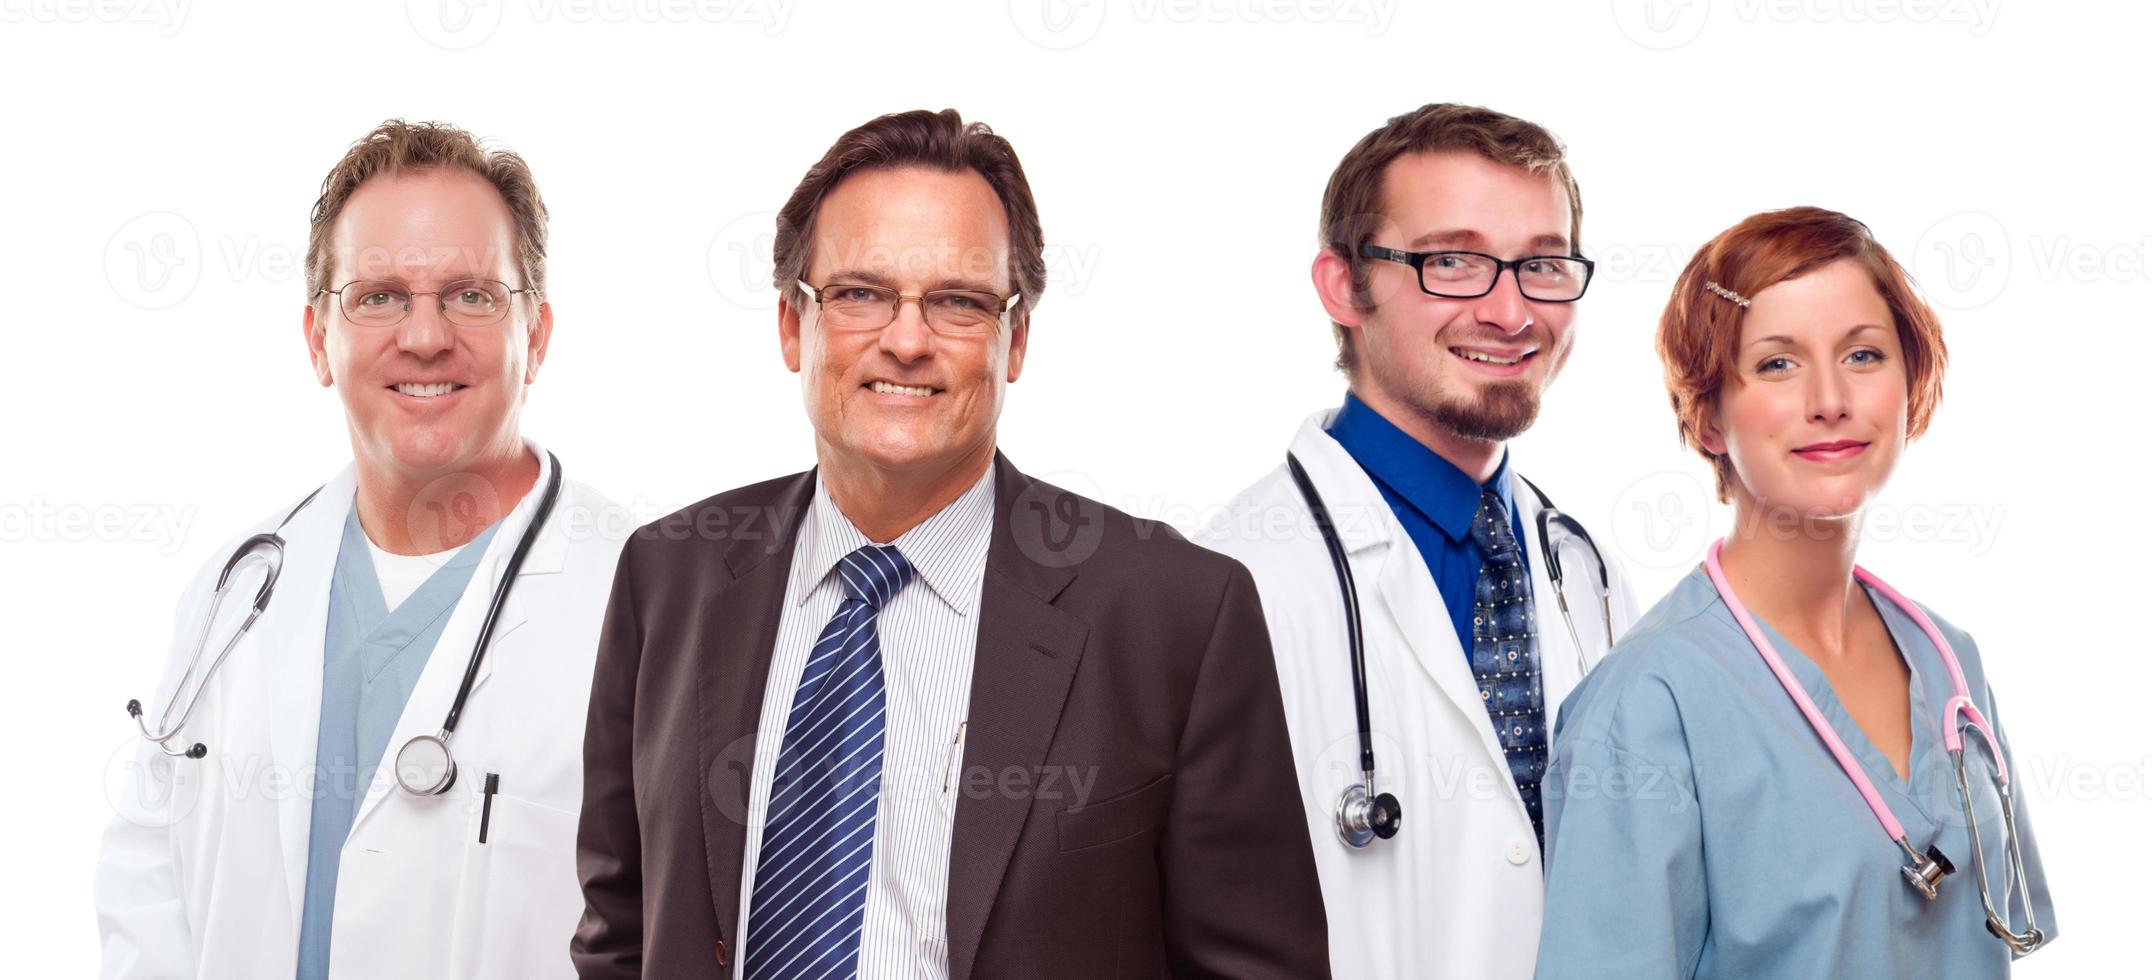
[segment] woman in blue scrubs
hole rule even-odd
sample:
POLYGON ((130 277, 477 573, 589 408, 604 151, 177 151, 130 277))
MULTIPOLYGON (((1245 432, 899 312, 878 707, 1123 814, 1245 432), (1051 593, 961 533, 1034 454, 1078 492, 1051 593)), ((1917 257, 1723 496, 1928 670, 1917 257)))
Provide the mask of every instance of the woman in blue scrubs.
POLYGON ((1755 215, 1708 243, 1685 269, 1661 322, 1658 343, 1683 439, 1715 465, 1721 499, 1734 504, 1734 530, 1710 555, 1722 581, 1700 566, 1642 619, 1560 709, 1547 784, 1547 896, 1539 978, 1741 977, 2004 977, 2016 956, 2054 938, 2057 928, 2022 791, 2011 793, 2021 864, 2013 864, 1995 758, 1976 729, 1963 735, 1967 794, 1961 795, 1945 729, 1976 715, 1994 725, 2002 766, 2015 773, 1978 651, 1970 635, 1855 573, 1859 521, 1937 405, 1946 353, 1935 315, 1913 293, 1902 270, 1857 220, 1817 208, 1800 208, 1755 215), (1929 899, 1900 870, 1936 854, 1930 878, 1949 865, 1929 899), (1991 932, 1980 878, 2001 923, 2017 936, 2014 946, 1991 932), (1955 653, 1970 711, 1953 705, 1961 686, 1935 638, 1955 653))

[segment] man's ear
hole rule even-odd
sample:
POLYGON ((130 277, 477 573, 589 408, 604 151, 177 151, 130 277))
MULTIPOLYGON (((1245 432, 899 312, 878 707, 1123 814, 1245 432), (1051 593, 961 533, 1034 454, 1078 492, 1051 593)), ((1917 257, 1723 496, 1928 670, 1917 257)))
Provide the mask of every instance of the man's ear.
POLYGON ((1011 333, 1006 382, 1015 383, 1021 375, 1028 346, 1029 310, 1011 317, 1011 333))
POLYGON ((325 348, 326 334, 326 325, 317 323, 315 303, 309 302, 305 308, 302 320, 304 339, 314 372, 320 385, 326 387, 333 386, 334 382, 325 348))
POLYGON ((1311 281, 1326 312, 1332 321, 1349 329, 1359 327, 1365 315, 1355 302, 1350 263, 1339 253, 1327 247, 1320 250, 1311 264, 1311 281))
POLYGON ((800 309, 789 296, 781 296, 777 311, 779 338, 784 363, 791 372, 798 373, 801 369, 801 337, 802 321, 800 309))
POLYGON ((524 384, 534 384, 548 351, 553 324, 553 314, 549 302, 541 301, 538 306, 538 315, 529 332, 524 384))

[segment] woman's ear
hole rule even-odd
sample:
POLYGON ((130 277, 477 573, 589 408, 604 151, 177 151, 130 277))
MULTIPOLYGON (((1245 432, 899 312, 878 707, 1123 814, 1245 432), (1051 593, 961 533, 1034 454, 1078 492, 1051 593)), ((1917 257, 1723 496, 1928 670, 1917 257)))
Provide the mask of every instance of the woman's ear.
POLYGON ((1726 456, 1726 447, 1723 432, 1715 417, 1707 416, 1697 434, 1698 441, 1703 448, 1714 456, 1726 456))

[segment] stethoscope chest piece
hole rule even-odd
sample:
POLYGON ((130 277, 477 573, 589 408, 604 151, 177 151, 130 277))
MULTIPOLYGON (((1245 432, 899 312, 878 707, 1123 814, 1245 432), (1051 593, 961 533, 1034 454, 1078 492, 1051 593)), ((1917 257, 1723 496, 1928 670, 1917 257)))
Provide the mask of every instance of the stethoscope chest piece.
POLYGON ((1910 859, 1901 870, 1902 875, 1911 886, 1925 898, 1932 901, 1938 896, 1937 886, 1945 877, 1956 872, 1953 864, 1939 849, 1931 845, 1924 854, 1913 849, 1909 842, 1901 838, 1898 842, 1910 859))
POLYGON ((1396 797, 1388 793, 1370 795, 1369 788, 1363 783, 1353 783, 1341 796, 1336 812, 1337 828, 1341 839, 1352 848, 1365 848, 1376 839, 1389 840, 1397 834, 1401 826, 1402 810, 1396 797))
POLYGON ((395 772, 398 783, 406 791, 417 796, 435 796, 446 792, 456 783, 457 767, 447 744, 448 731, 435 735, 418 735, 406 742, 396 757, 395 772))

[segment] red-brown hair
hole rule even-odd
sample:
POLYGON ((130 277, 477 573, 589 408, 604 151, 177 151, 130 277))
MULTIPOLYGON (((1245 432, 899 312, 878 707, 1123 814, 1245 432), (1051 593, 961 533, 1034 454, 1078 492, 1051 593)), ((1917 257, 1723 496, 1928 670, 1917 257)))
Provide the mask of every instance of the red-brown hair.
POLYGON ((1797 207, 1753 215, 1715 237, 1698 251, 1680 275, 1660 321, 1656 344, 1682 441, 1714 465, 1719 500, 1728 501, 1734 476, 1729 458, 1706 450, 1700 437, 1718 406, 1718 393, 1735 371, 1744 307, 1707 289, 1707 281, 1746 297, 1839 260, 1850 259, 1866 270, 1890 311, 1904 354, 1908 388, 1908 437, 1919 437, 1926 429, 1941 398, 1947 353, 1938 316, 1917 294, 1909 276, 1861 222, 1841 213, 1815 207, 1797 207))

